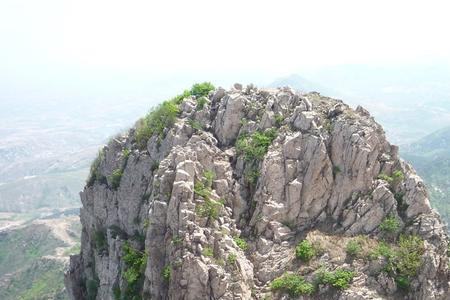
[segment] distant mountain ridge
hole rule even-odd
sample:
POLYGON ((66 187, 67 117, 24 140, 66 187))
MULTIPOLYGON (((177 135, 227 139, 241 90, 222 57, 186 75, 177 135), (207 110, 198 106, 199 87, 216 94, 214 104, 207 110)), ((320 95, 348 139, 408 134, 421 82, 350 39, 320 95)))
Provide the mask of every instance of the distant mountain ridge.
POLYGON ((450 126, 439 130, 425 137, 414 143, 401 147, 401 153, 403 157, 414 165, 417 171, 424 179, 429 188, 432 205, 437 208, 444 220, 449 224, 450 222, 450 126))

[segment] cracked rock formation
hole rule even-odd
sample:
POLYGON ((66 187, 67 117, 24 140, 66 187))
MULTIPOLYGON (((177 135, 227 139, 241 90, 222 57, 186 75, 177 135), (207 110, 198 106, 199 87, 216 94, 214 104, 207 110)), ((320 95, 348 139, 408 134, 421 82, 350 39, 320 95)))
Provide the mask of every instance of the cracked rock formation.
MULTIPOLYGON (((177 117, 159 130, 152 129, 142 144, 142 132, 147 124, 141 121, 126 133, 113 139, 102 150, 93 166, 91 177, 81 196, 83 206, 81 210, 82 235, 81 254, 71 257, 71 266, 65 278, 66 287, 72 299, 193 299, 334 299, 449 299, 448 237, 440 216, 431 209, 426 188, 411 166, 398 157, 398 148, 387 141, 383 130, 363 107, 353 110, 343 102, 313 93, 302 94, 289 88, 264 89, 236 84, 231 90, 217 89, 195 96, 187 94, 170 102, 177 117), (298 245, 302 241, 311 246, 311 257, 304 259, 298 245), (290 274, 296 280, 282 281, 290 274), (338 276, 347 271, 347 279, 338 276)), ((165 116, 160 106, 151 117, 165 116)))

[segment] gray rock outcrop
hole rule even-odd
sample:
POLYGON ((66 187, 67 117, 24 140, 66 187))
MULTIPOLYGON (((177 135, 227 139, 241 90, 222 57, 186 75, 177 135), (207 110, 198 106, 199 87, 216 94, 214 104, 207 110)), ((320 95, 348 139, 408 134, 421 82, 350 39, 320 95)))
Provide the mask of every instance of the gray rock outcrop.
POLYGON ((289 88, 262 90, 252 86, 236 85, 230 92, 220 89, 210 92, 203 107, 196 106, 196 97, 186 97, 179 106, 180 111, 174 124, 149 138, 145 149, 138 147, 136 128, 114 139, 104 148, 95 165, 96 178, 82 192, 81 222, 83 227, 81 253, 71 258, 71 268, 66 275, 66 286, 73 299, 287 299, 286 290, 271 288, 272 281, 287 272, 299 273, 305 280, 313 282, 319 269, 335 270, 341 268, 351 269, 355 275, 347 289, 317 283, 314 293, 303 293, 298 299, 448 299, 448 237, 439 216, 431 209, 424 184, 410 165, 399 158, 397 147, 389 144, 382 129, 363 108, 352 109, 341 101, 321 96, 317 93, 301 94, 289 88), (417 273, 408 275, 408 288, 402 288, 398 269, 389 271, 383 257, 368 258, 377 245, 386 243, 397 249, 400 235, 414 236, 424 242, 417 273), (313 260, 307 263, 299 261, 295 254, 296 245, 305 238, 320 248, 313 260), (363 240, 361 249, 367 253, 349 260, 345 243, 356 238, 363 240), (397 226, 391 235, 382 229, 387 218, 397 226))

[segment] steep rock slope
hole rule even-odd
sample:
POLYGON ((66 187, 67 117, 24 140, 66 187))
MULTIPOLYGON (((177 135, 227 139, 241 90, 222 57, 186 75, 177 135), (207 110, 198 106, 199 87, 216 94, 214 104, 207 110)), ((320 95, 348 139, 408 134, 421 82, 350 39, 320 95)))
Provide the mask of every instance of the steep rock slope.
POLYGON ((207 84, 194 86, 191 91, 162 104, 127 133, 113 139, 100 153, 93 165, 88 183, 81 195, 83 206, 81 211, 82 233, 81 255, 71 257, 71 269, 66 275, 66 286, 73 299, 284 299, 288 296, 316 299, 446 299, 448 290, 448 238, 439 216, 430 207, 425 187, 412 168, 398 157, 398 148, 387 143, 383 130, 363 108, 351 109, 341 101, 325 97, 315 93, 301 94, 289 88, 262 90, 251 85, 246 87, 237 84, 229 91, 220 88, 213 90, 207 84))

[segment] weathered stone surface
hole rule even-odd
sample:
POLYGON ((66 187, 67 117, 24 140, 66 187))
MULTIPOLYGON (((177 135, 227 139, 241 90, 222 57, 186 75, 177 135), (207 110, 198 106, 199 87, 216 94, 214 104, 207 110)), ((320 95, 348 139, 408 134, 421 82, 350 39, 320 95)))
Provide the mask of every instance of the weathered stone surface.
POLYGON ((130 245, 145 257, 146 263, 136 291, 145 299, 262 299, 270 294, 273 299, 287 299, 286 293, 271 293, 270 282, 287 271, 297 271, 310 280, 320 265, 332 269, 351 266, 357 274, 349 288, 342 292, 321 286, 311 299, 448 299, 448 238, 440 218, 430 207, 425 186, 412 168, 398 157, 398 148, 389 144, 382 129, 364 108, 359 107, 354 111, 340 101, 324 97, 317 93, 301 94, 289 88, 261 90, 252 85, 246 87, 236 84, 230 92, 220 88, 210 95, 204 108, 197 111, 195 99, 187 98, 180 106, 180 116, 172 128, 166 128, 163 137, 154 136, 148 141, 146 150, 139 150, 134 142, 134 130, 111 141, 106 148, 98 170, 106 179, 85 187, 81 195, 82 204, 81 219, 83 227, 81 254, 72 258, 70 271, 66 274, 66 285, 73 300, 92 297, 92 286, 96 286, 94 299, 114 299, 117 292, 124 294, 128 287, 124 274, 129 268, 124 260, 124 245, 130 245), (392 278, 382 273, 386 261, 358 259, 348 263, 345 254, 345 244, 351 237, 362 234, 374 240, 382 236, 378 227, 387 216, 395 217, 404 233, 419 235, 424 241, 426 251, 422 258, 423 264, 408 293, 400 294, 392 278), (261 160, 250 161, 236 151, 235 142, 241 134, 250 134, 274 127, 278 134, 261 160), (318 260, 308 265, 301 265, 295 257, 295 246, 305 235, 324 246, 318 260), (205 182, 207 172, 214 174, 208 194, 208 202, 199 190, 198 182, 205 182), (217 217, 208 217, 200 211, 212 203, 216 203, 217 217), (124 170, 118 188, 113 188, 113 172, 118 169, 124 170), (379 174, 392 175, 396 170, 403 174, 401 180, 389 182, 379 174), (257 168, 258 175, 253 183, 247 179, 251 164, 257 168), (247 249, 241 249, 236 242, 238 235, 247 240, 247 249), (192 120, 199 122, 204 130, 191 128, 192 120), (166 279, 161 273, 170 269, 170 275, 166 279), (125 158, 124 149, 131 153, 125 158))

